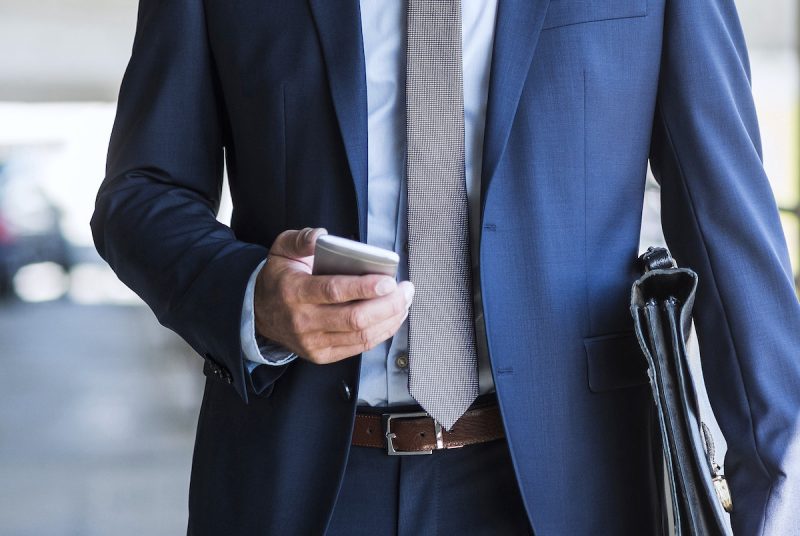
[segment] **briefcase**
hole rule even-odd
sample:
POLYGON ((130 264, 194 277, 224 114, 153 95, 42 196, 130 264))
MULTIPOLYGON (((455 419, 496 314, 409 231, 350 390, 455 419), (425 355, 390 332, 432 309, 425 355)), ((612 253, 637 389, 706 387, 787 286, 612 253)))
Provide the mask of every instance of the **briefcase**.
POLYGON ((700 417, 698 398, 691 375, 686 349, 686 344, 691 325, 691 316, 698 280, 697 274, 689 268, 678 268, 667 249, 651 247, 639 258, 645 272, 632 286, 630 309, 634 320, 636 334, 648 366, 648 373, 659 421, 660 439, 666 466, 666 480, 676 536, 723 536, 731 533, 724 511, 732 511, 732 501, 724 476, 715 460, 713 437, 700 417))

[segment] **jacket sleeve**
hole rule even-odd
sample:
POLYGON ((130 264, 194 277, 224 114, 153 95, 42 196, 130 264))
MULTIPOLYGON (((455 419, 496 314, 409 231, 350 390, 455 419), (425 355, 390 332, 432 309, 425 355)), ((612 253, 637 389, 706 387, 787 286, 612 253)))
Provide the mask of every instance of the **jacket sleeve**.
MULTIPOLYGON (((132 56, 124 78, 108 154, 106 176, 99 191, 91 224, 96 247, 121 279, 147 303, 161 323, 180 335, 211 364, 211 371, 232 384, 246 402, 249 380, 245 370, 240 337, 242 305, 249 277, 268 252, 264 247, 238 241, 230 228, 216 221, 221 192, 226 124, 206 30, 202 0, 141 0, 132 56)), ((284 367, 276 367, 270 374, 277 377, 284 367)))
POLYGON ((757 119, 752 98, 747 51, 733 0, 666 0, 660 80, 651 150, 651 166, 662 189, 662 223, 667 243, 679 264, 693 268, 700 277, 694 313, 704 374, 711 404, 728 444, 725 469, 733 495, 732 524, 736 535, 771 535, 800 534, 800 516, 796 513, 800 498, 800 311, 777 207, 763 167, 757 119))

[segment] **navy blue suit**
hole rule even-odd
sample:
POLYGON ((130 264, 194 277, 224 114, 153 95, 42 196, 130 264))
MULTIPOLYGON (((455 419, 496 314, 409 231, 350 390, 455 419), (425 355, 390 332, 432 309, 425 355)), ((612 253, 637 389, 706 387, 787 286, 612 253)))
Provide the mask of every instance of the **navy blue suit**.
MULTIPOLYGON (((696 324, 711 402, 729 445, 726 467, 735 505, 732 524, 739 534, 788 534, 800 531, 792 506, 800 502, 800 313, 776 206, 764 172, 744 41, 732 0, 500 0, 491 72, 482 176, 481 285, 492 369, 516 473, 527 511, 536 534, 650 534, 660 525, 659 463, 650 438, 653 431, 652 404, 627 305, 638 244, 647 159, 662 186, 664 236, 678 262, 699 272, 696 324)), ((191 534, 313 534, 325 531, 348 456, 361 357, 319 367, 301 359, 282 367, 258 367, 251 377, 244 368, 238 329, 246 281, 281 230, 323 225, 333 234, 366 239, 367 136, 364 62, 357 0, 142 0, 133 56, 122 87, 107 169, 92 223, 97 248, 124 281, 148 303, 161 323, 183 336, 206 360, 208 377, 199 421, 190 495, 191 534), (216 222, 224 160, 228 167, 234 207, 231 229, 216 222)))

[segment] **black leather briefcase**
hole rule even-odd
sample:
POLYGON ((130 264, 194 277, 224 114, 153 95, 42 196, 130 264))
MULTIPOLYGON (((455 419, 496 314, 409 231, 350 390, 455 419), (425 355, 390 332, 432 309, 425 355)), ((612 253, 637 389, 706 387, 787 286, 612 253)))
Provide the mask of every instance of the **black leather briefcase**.
POLYGON ((638 339, 648 365, 648 372, 660 425, 660 437, 666 464, 666 476, 673 515, 675 536, 722 536, 731 533, 723 512, 732 510, 731 497, 724 477, 714 458, 713 437, 700 417, 698 400, 690 372, 686 349, 686 344, 691 324, 691 315, 698 279, 697 274, 688 268, 678 268, 666 248, 650 248, 640 258, 645 274, 633 284, 630 307, 638 339))

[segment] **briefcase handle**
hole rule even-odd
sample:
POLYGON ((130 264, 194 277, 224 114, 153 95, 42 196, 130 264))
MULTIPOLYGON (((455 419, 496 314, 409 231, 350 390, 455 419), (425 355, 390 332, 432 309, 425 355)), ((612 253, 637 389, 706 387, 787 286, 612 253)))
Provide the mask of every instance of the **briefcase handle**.
POLYGON ((677 264, 667 249, 663 247, 650 246, 638 259, 643 272, 647 272, 657 269, 662 269, 677 268, 677 264))

